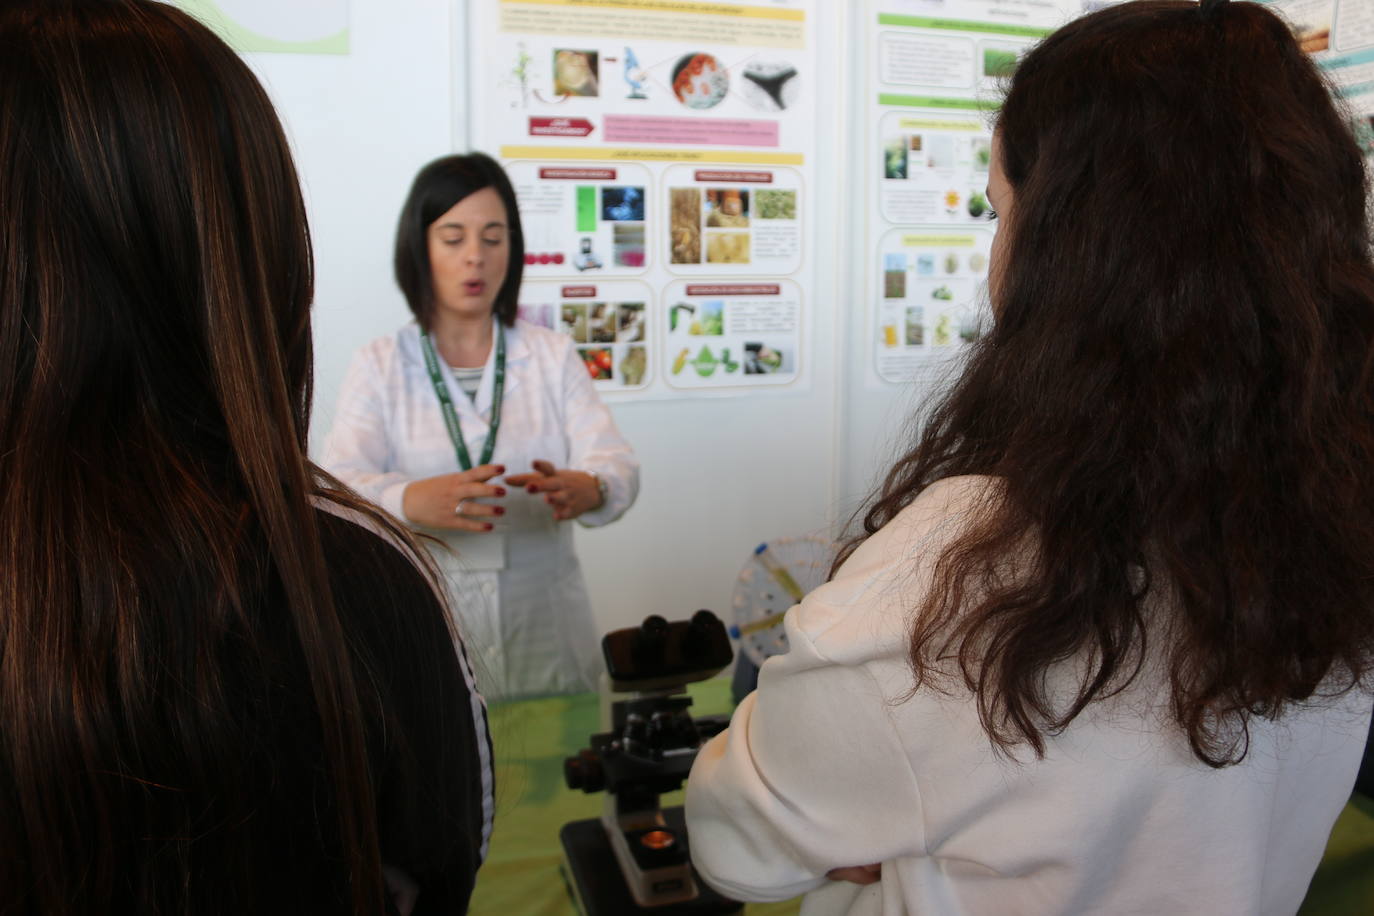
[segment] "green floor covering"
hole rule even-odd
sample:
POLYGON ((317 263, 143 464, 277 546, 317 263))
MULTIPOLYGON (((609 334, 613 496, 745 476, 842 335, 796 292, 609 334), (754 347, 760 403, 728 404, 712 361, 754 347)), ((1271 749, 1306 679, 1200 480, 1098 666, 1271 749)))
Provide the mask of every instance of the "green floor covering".
MULTIPOLYGON (((596 695, 584 695, 492 704, 491 721, 497 760, 497 817, 488 861, 481 871, 470 911, 473 916, 567 916, 573 912, 559 872, 561 855, 557 832, 565 822, 599 816, 603 796, 571 791, 563 784, 562 759, 583 747, 598 728, 598 704, 596 695)), ((1374 803, 1361 798, 1347 807, 1333 829, 1327 851, 1301 912, 1305 916, 1342 916, 1374 913, 1374 803)), ((692 686, 695 715, 730 712, 729 681, 717 679, 692 686)), ((747 905, 745 916, 789 916, 798 912, 798 901, 747 905)), ((664 805, 681 804, 681 792, 664 797, 664 805)))

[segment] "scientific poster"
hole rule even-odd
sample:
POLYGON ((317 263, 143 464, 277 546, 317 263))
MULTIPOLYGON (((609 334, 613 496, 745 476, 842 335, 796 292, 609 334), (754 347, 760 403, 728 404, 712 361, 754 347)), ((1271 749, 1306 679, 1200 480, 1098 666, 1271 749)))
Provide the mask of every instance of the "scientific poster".
POLYGON ((867 0, 865 7, 868 69, 867 104, 871 133, 865 145, 865 167, 872 178, 868 221, 868 324, 876 379, 901 384, 959 358, 989 322, 986 283, 994 214, 985 194, 991 154, 991 115, 998 102, 1001 81, 1012 72, 1020 56, 1038 40, 1084 9, 1079 0, 1030 0, 1018 3, 995 3, 984 0, 867 0))
POLYGON ((1369 0, 1259 0, 1268 4, 1290 21, 1299 43, 1328 74, 1352 117, 1352 126, 1365 154, 1367 165, 1374 171, 1374 3, 1369 0))
POLYGON ((211 0, 174 0, 177 4, 216 30, 229 45, 239 52, 260 51, 311 54, 349 54, 350 0, 211 0))
POLYGON ((807 297, 814 285, 806 254, 813 234, 809 198, 816 147, 815 0, 774 0, 766 4, 654 0, 480 0, 469 5, 468 35, 483 37, 469 52, 472 143, 502 158, 517 189, 527 241, 526 284, 520 301, 528 313, 558 315, 557 327, 575 337, 599 390, 614 397, 666 398, 717 390, 795 389, 806 384, 811 334, 807 297), (627 305, 642 305, 631 342, 605 325, 627 305), (633 294, 614 286, 634 281, 633 294))
MULTIPOLYGON (((874 126, 866 150, 870 192, 867 224, 869 330, 876 383, 901 383, 950 365, 987 326, 986 262, 994 216, 985 192, 990 155, 991 115, 998 103, 999 84, 1029 47, 1067 20, 1110 4, 1116 0, 1032 0, 998 4, 987 0, 867 0, 868 123, 874 126)), ((1288 19, 1301 46, 1326 70, 1346 106, 1370 167, 1374 171, 1374 3, 1369 0, 1263 0, 1288 19)))

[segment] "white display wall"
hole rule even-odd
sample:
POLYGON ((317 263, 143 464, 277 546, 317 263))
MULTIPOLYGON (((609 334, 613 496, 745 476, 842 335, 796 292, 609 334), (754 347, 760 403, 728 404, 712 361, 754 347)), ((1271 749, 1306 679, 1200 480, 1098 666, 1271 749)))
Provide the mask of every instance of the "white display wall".
MULTIPOLYGON (((600 625, 607 629, 636 623, 649 612, 682 617, 703 606, 726 613, 735 576, 759 540, 830 527, 840 446, 836 436, 842 313, 862 311, 857 298, 840 295, 845 226, 832 217, 844 167, 836 133, 818 134, 804 166, 829 178, 814 194, 804 245, 825 255, 807 259, 808 329, 804 381, 770 387, 765 396, 728 388, 707 389, 682 398, 612 402, 615 418, 643 461, 643 485, 638 502, 623 520, 605 528, 578 532, 578 547, 600 625)), ((315 313, 316 387, 311 446, 318 450, 329 427, 340 382, 352 353, 369 339, 392 331, 409 317, 391 277, 394 223, 410 181, 424 162, 469 145, 467 41, 468 4, 421 0, 350 0, 346 52, 279 53, 247 50, 263 29, 232 35, 278 106, 297 155, 316 243, 317 285, 315 313)), ((840 108, 841 79, 807 87, 832 118, 840 108)), ((831 62, 848 59, 839 33, 820 34, 815 52, 831 62)), ((197 0, 197 12, 233 19, 233 3, 197 0)), ((617 282, 645 282, 632 275, 617 282)))
MULTIPOLYGON (((316 244, 316 391, 311 446, 322 445, 345 366, 356 348, 409 319, 390 272, 395 219, 412 177, 423 163, 452 151, 479 148, 505 160, 519 188, 533 255, 522 300, 527 316, 572 335, 644 467, 640 500, 619 523, 578 533, 578 547, 602 628, 630 625, 652 612, 680 618, 703 606, 727 614, 735 578, 759 541, 838 528, 911 435, 910 418, 984 326, 986 258, 992 230, 984 193, 990 118, 999 76, 1041 35, 1097 0, 755 0, 751 3, 639 0, 178 0, 222 30, 268 86, 296 151, 316 244)), ((1374 22, 1357 0, 1279 0, 1343 90, 1368 135, 1374 87, 1374 22)))

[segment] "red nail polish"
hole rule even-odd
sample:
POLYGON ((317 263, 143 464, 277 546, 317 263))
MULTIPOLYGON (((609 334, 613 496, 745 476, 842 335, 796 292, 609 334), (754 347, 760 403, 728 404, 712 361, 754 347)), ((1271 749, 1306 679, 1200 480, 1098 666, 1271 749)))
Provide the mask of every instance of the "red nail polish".
POLYGON ((497 474, 505 474, 505 465, 497 465, 495 469, 497 474))
POLYGON ((484 530, 488 531, 493 530, 494 525, 491 523, 484 523, 484 530))
POLYGON ((527 486, 527 492, 532 494, 538 491, 538 487, 532 484, 527 486))
POLYGON ((497 506, 499 507, 494 507, 494 511, 497 516, 504 515, 506 511, 504 507, 497 506))
POLYGON ((502 487, 496 487, 496 496, 500 497, 504 497, 506 494, 506 489, 502 487))

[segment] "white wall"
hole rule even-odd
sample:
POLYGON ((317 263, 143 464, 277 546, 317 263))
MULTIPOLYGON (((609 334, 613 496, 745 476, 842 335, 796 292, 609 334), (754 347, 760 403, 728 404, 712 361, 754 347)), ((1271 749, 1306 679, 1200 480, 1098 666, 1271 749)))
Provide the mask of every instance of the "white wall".
MULTIPOLYGON (((578 532, 578 547, 602 629, 635 624, 649 612, 682 617, 703 606, 727 614, 735 577, 757 543, 772 537, 830 529, 850 512, 888 456, 892 426, 904 417, 908 397, 897 389, 865 386, 864 247, 859 208, 842 205, 869 191, 852 146, 866 134, 854 86, 862 86, 858 35, 849 4, 824 4, 831 21, 815 27, 823 71, 835 78, 818 80, 821 139, 813 198, 814 230, 810 242, 817 283, 808 291, 813 323, 809 389, 796 393, 614 404, 614 415, 643 462, 643 486, 638 503, 622 520, 607 528, 578 532), (826 127, 847 118, 849 132, 826 127)), ((423 163, 456 148, 468 134, 458 93, 466 4, 427 0, 352 0, 351 54, 340 57, 261 54, 245 55, 272 93, 296 150, 315 237, 317 270, 315 418, 310 441, 318 449, 329 426, 339 383, 352 352, 371 338, 391 332, 409 317, 392 280, 390 258, 395 219, 412 176, 423 163)))
POLYGON ((442 0, 352 0, 351 49, 347 56, 250 53, 244 55, 272 95, 295 152, 314 237, 316 268, 315 332, 316 392, 311 442, 317 449, 329 427, 338 388, 352 352, 369 340, 393 330, 410 318, 403 299, 392 279, 391 254, 397 215, 413 176, 424 163, 452 149, 453 72, 450 5, 442 0))

